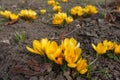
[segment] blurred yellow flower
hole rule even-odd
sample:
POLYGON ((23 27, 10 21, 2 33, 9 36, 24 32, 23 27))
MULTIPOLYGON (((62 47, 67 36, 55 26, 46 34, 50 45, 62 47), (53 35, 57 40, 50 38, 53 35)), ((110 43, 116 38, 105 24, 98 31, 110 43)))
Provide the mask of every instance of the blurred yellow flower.
POLYGON ((13 13, 9 12, 11 11, 6 10, 4 11, 0 11, 0 15, 1 15, 6 18, 12 20, 17 20, 19 17, 20 16, 13 13))
POLYGON ((75 68, 77 66, 76 62, 80 56, 80 55, 82 51, 80 48, 75 48, 75 50, 72 46, 71 48, 66 48, 64 52, 64 54, 65 60, 68 64, 67 63, 68 67, 75 68))
POLYGON ((46 12, 46 10, 45 9, 41 9, 40 12, 41 14, 45 14, 46 12))
POLYGON ((67 14, 66 13, 62 13, 60 12, 58 13, 53 16, 53 20, 52 23, 54 24, 58 24, 59 25, 63 23, 63 22, 67 16, 67 14))
POLYGON ((68 38, 66 38, 62 41, 61 46, 63 49, 64 50, 69 48, 69 47, 73 49, 80 47, 80 43, 76 43, 78 42, 73 38, 68 39, 70 38, 68 38))
POLYGON ((65 61, 66 61, 68 66, 72 68, 75 68, 77 64, 76 63, 76 62, 80 56, 82 51, 80 47, 79 49, 80 44, 78 43, 77 42, 74 38, 65 38, 62 42, 60 46, 61 46, 62 50, 64 51, 64 55, 65 61))
POLYGON ((42 53, 45 53, 46 47, 50 42, 47 38, 42 38, 40 41, 41 45, 41 49, 42 53))
POLYGON ((61 12, 62 10, 61 11, 61 7, 62 6, 56 5, 54 6, 53 7, 53 11, 57 12, 61 12))
POLYGON ((84 13, 88 14, 92 15, 90 14, 94 14, 98 13, 98 11, 96 7, 92 5, 88 5, 86 6, 85 6, 84 10, 83 8, 84 13))
POLYGON ((0 15, 4 17, 9 19, 10 17, 11 12, 7 10, 3 11, 0 11, 0 15))
POLYGON ((68 0, 62 0, 62 2, 68 2, 68 0))
POLYGON ((70 11, 71 14, 75 16, 82 16, 83 15, 83 11, 82 7, 78 6, 74 6, 76 7, 73 7, 70 11))
POLYGON ((67 16, 67 14, 62 12, 59 12, 53 16, 52 24, 58 25, 62 25, 63 23, 66 24, 70 24, 73 20, 74 19, 70 16, 67 16))
POLYGON ((98 43, 96 47, 93 43, 92 45, 93 49, 98 53, 96 54, 105 54, 107 50, 107 46, 104 46, 102 43, 98 43))
POLYGON ((48 5, 52 5, 56 3, 55 2, 54 0, 48 0, 47 4, 48 2, 48 5))
POLYGON ((120 45, 116 44, 114 50, 114 54, 120 54, 120 45))
POLYGON ((17 20, 19 17, 19 15, 14 14, 10 14, 10 20, 17 20))
POLYGON ((44 55, 44 53, 42 53, 41 49, 41 45, 40 41, 36 40, 34 40, 33 43, 33 48, 31 48, 27 46, 26 47, 27 50, 33 53, 40 54, 40 55, 44 55))
POLYGON ((56 2, 51 6, 55 6, 59 5, 59 2, 58 1, 54 1, 56 2))
POLYGON ((47 4, 48 2, 48 5, 56 6, 60 3, 59 2, 52 0, 48 0, 47 4))
POLYGON ((65 20, 67 24, 70 24, 73 20, 74 19, 70 16, 65 19, 65 20))
POLYGON ((34 40, 33 43, 33 48, 31 48, 27 46, 26 47, 27 50, 33 53, 40 54, 41 55, 45 55, 45 50, 46 46, 51 42, 46 38, 43 38, 43 39, 39 41, 40 40, 34 40))
POLYGON ((103 45, 107 47, 107 50, 113 50, 115 46, 115 42, 110 41, 106 40, 104 40, 103 43, 103 45))
POLYGON ((54 54, 56 50, 57 50, 59 46, 58 45, 55 41, 51 41, 53 42, 49 42, 51 43, 47 45, 46 48, 45 52, 46 52, 47 57, 51 60, 55 60, 55 58, 54 54))
POLYGON ((118 10, 120 11, 120 6, 118 6, 118 10))
POLYGON ((62 61, 63 59, 62 54, 62 50, 55 41, 52 41, 51 43, 46 46, 46 51, 45 51, 48 58, 58 64, 62 65, 62 61))
POLYGON ((29 10, 25 9, 26 10, 21 10, 19 16, 20 16, 27 20, 33 20, 37 18, 37 13, 34 11, 30 9, 29 10))
POLYGON ((80 59, 77 63, 76 69, 80 74, 84 74, 88 71, 87 67, 87 63, 86 60, 82 59, 80 59))

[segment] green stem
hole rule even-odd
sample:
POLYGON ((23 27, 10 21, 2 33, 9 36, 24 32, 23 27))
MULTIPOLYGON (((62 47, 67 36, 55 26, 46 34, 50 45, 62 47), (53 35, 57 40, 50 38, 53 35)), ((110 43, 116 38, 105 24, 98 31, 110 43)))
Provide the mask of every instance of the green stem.
POLYGON ((49 63, 50 61, 45 54, 44 59, 45 63, 49 63))
POLYGON ((88 65, 91 65, 97 61, 99 57, 99 55, 97 55, 96 59, 95 59, 88 65))
POLYGON ((67 70, 68 68, 67 63, 63 63, 65 64, 61 65, 61 69, 63 72, 67 70))

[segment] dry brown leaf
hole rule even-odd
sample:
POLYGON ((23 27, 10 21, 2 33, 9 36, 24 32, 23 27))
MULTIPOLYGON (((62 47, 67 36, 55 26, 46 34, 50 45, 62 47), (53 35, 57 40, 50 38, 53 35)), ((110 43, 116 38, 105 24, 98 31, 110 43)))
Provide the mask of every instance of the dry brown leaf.
POLYGON ((64 31, 59 37, 60 42, 64 39, 65 33, 64 31))
POLYGON ((15 19, 17 20, 13 20, 6 23, 3 25, 11 25, 16 23, 19 19, 15 19))
POLYGON ((39 74, 41 72, 35 72, 24 66, 20 65, 16 65, 12 67, 10 71, 15 74, 23 74, 31 76, 39 74))
POLYGON ((64 71, 64 76, 65 76, 67 80, 72 80, 71 76, 70 75, 70 71, 64 71))
POLYGON ((26 63, 30 68, 36 71, 40 71, 40 66, 37 61, 33 60, 28 60, 26 63))
POLYGON ((31 76, 40 74, 43 75, 47 73, 49 71, 47 70, 51 68, 51 63, 38 64, 38 62, 34 60, 30 60, 25 63, 27 64, 22 65, 24 64, 20 65, 14 65, 13 68, 12 66, 10 71, 15 74, 23 74, 31 76))
POLYGON ((105 18, 106 21, 109 22, 114 22, 115 20, 112 14, 111 13, 107 13, 107 14, 105 18))

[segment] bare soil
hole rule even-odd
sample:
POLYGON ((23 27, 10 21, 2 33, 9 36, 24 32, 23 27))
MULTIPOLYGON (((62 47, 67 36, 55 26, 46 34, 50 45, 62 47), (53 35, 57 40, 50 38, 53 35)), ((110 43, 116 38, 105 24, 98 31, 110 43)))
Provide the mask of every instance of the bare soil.
MULTIPOLYGON (((52 39, 58 41, 59 41, 60 36, 64 34, 63 38, 69 37, 73 37, 78 41, 81 43, 81 48, 83 49, 83 53, 82 56, 86 59, 91 62, 92 61, 96 58, 95 53, 91 46, 91 43, 97 43, 106 39, 114 41, 120 43, 120 21, 118 17, 120 18, 120 16, 117 17, 114 22, 111 23, 106 21, 102 16, 101 18, 101 14, 97 14, 90 17, 84 18, 79 18, 74 21, 69 25, 63 28, 56 27, 51 24, 51 17, 53 13, 51 7, 50 7, 46 4, 47 0, 0 0, 0 8, 3 10, 7 9, 14 12, 17 12, 22 9, 32 9, 37 11, 42 8, 47 8, 45 9, 50 10, 44 16, 39 14, 37 19, 31 22, 26 22, 22 20, 20 20, 16 23, 11 25, 3 25, 7 22, 6 21, 5 22, 1 16, 0 19, 0 80, 120 80, 120 59, 118 60, 112 59, 107 56, 107 55, 103 56, 97 61, 92 66, 93 70, 92 71, 88 77, 76 76, 74 76, 71 71, 70 73, 71 74, 66 76, 64 72, 59 69, 58 70, 59 66, 53 67, 52 71, 48 71, 49 65, 50 64, 44 64, 43 59, 41 56, 29 53, 26 49, 26 45, 32 46, 31 45, 33 40, 36 39, 41 40, 39 39, 46 38, 46 37, 52 40, 52 39), (24 32, 25 34, 25 41, 18 44, 17 39, 16 41, 15 34, 17 32, 24 32), (35 65, 39 66, 37 68, 33 68, 34 64, 35 65), (31 65, 33 65, 32 67, 31 69, 31 65)), ((72 1, 72 0, 68 3, 64 3, 60 4, 63 6, 67 6, 67 8, 63 8, 65 11, 76 5, 78 5, 85 6, 78 1, 80 0, 72 1)))

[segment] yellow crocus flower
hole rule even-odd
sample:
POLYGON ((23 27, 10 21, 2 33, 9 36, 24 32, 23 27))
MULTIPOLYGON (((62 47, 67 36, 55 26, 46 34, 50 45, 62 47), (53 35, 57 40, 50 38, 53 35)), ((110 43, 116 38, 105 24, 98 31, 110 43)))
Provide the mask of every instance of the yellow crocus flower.
POLYGON ((33 53, 40 54, 41 55, 45 55, 45 51, 46 47, 50 42, 47 38, 44 38, 39 41, 40 40, 34 40, 33 43, 33 48, 31 48, 27 46, 26 45, 27 50, 33 53))
POLYGON ((62 6, 56 5, 54 6, 53 7, 53 11, 57 12, 61 12, 62 10, 61 11, 61 7, 62 6))
POLYGON ((45 14, 46 12, 46 10, 45 9, 41 9, 40 12, 41 14, 45 14))
POLYGON ((115 46, 116 43, 111 41, 105 40, 103 41, 103 45, 107 47, 107 50, 113 50, 115 46))
POLYGON ((107 50, 107 47, 102 44, 103 43, 98 43, 96 47, 93 43, 92 45, 93 49, 99 54, 105 54, 107 50))
POLYGON ((61 25, 67 16, 67 14, 66 13, 62 13, 60 12, 54 15, 52 23, 54 24, 61 25))
POLYGON ((89 14, 94 14, 98 13, 98 11, 95 6, 91 5, 86 5, 88 6, 85 6, 84 10, 83 8, 84 13, 89 14))
POLYGON ((46 48, 45 52, 46 52, 47 57, 51 60, 55 60, 55 58, 53 54, 56 52, 54 51, 58 49, 58 45, 55 41, 51 41, 53 42, 49 42, 51 43, 47 45, 46 48))
POLYGON ((87 63, 86 60, 82 59, 80 59, 77 63, 76 69, 80 74, 84 74, 88 71, 87 67, 87 63))
POLYGON ((55 1, 54 5, 53 3, 52 6, 56 6, 60 4, 59 3, 58 1, 55 1))
POLYGON ((114 50, 115 55, 116 54, 120 54, 120 45, 116 44, 114 50))
POLYGON ((55 2, 54 0, 48 0, 47 4, 48 2, 48 5, 52 5, 56 3, 55 2))
POLYGON ((73 20, 74 19, 70 16, 65 19, 67 24, 70 24, 73 20))
POLYGON ((83 10, 81 6, 76 6, 74 7, 70 10, 70 13, 75 16, 82 16, 83 14, 83 10))
POLYGON ((48 58, 53 61, 57 63, 58 64, 62 64, 62 50, 55 41, 52 41, 51 43, 46 46, 46 51, 45 51, 48 58))
POLYGON ((47 4, 48 2, 48 6, 49 5, 55 6, 59 4, 59 2, 52 0, 48 0, 47 4))
POLYGON ((67 14, 62 12, 59 12, 53 16, 53 20, 52 23, 58 25, 60 25, 65 21, 66 24, 68 24, 73 21, 73 18, 71 16, 67 16, 67 14))
POLYGON ((47 38, 44 38, 40 40, 41 45, 41 49, 42 53, 45 53, 46 47, 50 42, 47 38))
POLYGON ((30 9, 28 11, 28 16, 26 16, 30 19, 36 19, 37 17, 37 13, 34 11, 30 9))
POLYGON ((0 15, 2 15, 4 17, 9 19, 10 17, 11 12, 7 10, 3 11, 0 11, 0 15))
POLYGON ((20 17, 18 15, 14 14, 10 14, 10 20, 16 20, 20 17))
POLYGON ((27 50, 33 53, 41 55, 45 55, 44 54, 41 49, 41 44, 39 40, 34 40, 33 43, 33 48, 31 48, 27 46, 26 47, 27 50))
POLYGON ((26 8, 25 10, 21 10, 19 14, 19 16, 20 16, 24 17, 28 15, 28 10, 26 8))
POLYGON ((25 9, 26 10, 21 10, 19 16, 20 16, 28 20, 33 20, 37 18, 37 13, 34 11, 30 9, 29 10, 25 9))
POLYGON ((63 49, 67 49, 69 47, 76 48, 80 46, 80 43, 76 43, 78 42, 73 38, 68 39, 70 38, 68 38, 66 38, 62 41, 61 45, 63 49))
POLYGON ((68 2, 68 0, 62 0, 62 2, 68 2))
POLYGON ((63 56, 62 49, 59 47, 55 52, 54 54, 55 58, 54 62, 61 65, 63 64, 63 56))
POLYGON ((69 49, 65 49, 64 54, 65 60, 66 60, 68 64, 67 65, 72 68, 75 68, 77 66, 76 62, 80 56, 82 50, 79 48, 73 49, 75 48, 67 48, 69 49))

